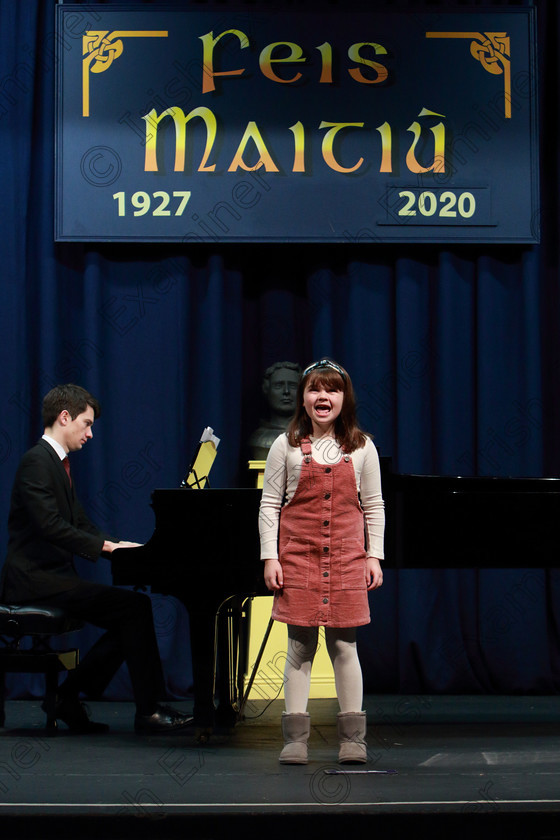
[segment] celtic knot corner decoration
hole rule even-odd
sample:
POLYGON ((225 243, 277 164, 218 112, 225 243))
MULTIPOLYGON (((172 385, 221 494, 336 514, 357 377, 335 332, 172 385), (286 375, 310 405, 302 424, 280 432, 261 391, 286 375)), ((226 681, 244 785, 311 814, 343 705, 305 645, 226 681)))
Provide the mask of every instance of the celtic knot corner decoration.
POLYGON ((83 56, 82 73, 82 116, 86 117, 90 116, 90 73, 101 73, 109 69, 113 62, 121 56, 124 50, 122 38, 133 37, 167 37, 168 31, 142 31, 124 30, 111 32, 107 31, 89 31, 84 34, 82 41, 83 47, 82 52, 83 56))
POLYGON ((511 118, 511 85, 510 38, 506 32, 490 32, 486 33, 472 32, 426 32, 426 38, 438 38, 471 39, 470 50, 472 56, 481 63, 482 67, 488 72, 494 75, 504 75, 504 114, 506 119, 511 118))

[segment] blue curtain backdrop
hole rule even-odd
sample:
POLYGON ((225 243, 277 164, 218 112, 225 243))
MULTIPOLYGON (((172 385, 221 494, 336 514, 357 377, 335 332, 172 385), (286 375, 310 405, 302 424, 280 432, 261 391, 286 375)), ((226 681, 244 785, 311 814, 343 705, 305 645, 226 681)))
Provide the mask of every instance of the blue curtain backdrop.
MULTIPOLYGON (((278 360, 308 361, 328 353, 349 368, 357 390, 361 420, 399 473, 558 477, 560 462, 557 428, 559 356, 558 321, 559 216, 558 45, 560 34, 557 0, 538 1, 541 162, 541 246, 393 246, 362 244, 357 230, 343 246, 57 244, 53 243, 54 0, 0 0, 1 297, 0 542, 5 545, 10 488, 19 457, 40 436, 40 400, 57 381, 77 381, 98 395, 104 409, 92 441, 72 464, 84 505, 101 527, 122 538, 145 541, 154 529, 149 496, 154 487, 178 487, 203 425, 211 424, 222 440, 213 478, 214 487, 249 486, 247 441, 262 412, 260 385, 264 368, 278 360)), ((361 653, 367 692, 553 693, 560 687, 560 575, 533 568, 528 556, 526 569, 387 571, 384 587, 372 597, 373 624, 361 631, 361 653)), ((153 596, 157 628, 171 696, 187 697, 192 677, 188 649, 188 615, 175 599, 153 596)), ((380 8, 466 7, 463 2, 387 2, 375 3, 380 8)), ((29 696, 41 691, 36 679, 13 677, 11 696, 29 696)), ((82 574, 110 583, 110 565, 102 559, 95 565, 80 563, 82 574)), ((111 697, 131 698, 124 668, 111 687, 111 697)), ((185 522, 185 565, 206 562, 188 552, 190 523, 185 522)), ((530 2, 486 2, 467 5, 527 6, 530 2)), ((79 644, 86 649, 97 631, 85 630, 79 644)), ((290 8, 321 8, 319 3, 292 2, 290 8)), ((421 533, 418 542, 429 550, 430 533, 421 533)), ((264 13, 265 3, 250 4, 264 13)))

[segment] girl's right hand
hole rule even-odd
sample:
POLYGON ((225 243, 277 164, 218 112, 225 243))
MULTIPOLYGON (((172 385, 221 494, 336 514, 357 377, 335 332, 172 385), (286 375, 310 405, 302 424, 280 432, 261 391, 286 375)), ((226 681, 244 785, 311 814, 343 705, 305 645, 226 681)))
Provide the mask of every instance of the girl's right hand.
POLYGON ((264 578, 266 586, 270 590, 280 590, 283 586, 283 573, 281 564, 278 559, 268 559, 264 561, 264 578))

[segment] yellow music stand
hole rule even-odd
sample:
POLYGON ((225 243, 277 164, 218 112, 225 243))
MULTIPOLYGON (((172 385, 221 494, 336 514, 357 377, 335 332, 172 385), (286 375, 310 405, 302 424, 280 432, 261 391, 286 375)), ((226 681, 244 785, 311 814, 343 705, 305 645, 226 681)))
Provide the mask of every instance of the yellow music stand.
POLYGON ((208 481, 209 473, 216 456, 220 439, 214 435, 212 427, 206 427, 203 432, 201 437, 191 465, 189 468, 186 479, 183 481, 181 486, 190 489, 200 489, 204 488, 208 481))

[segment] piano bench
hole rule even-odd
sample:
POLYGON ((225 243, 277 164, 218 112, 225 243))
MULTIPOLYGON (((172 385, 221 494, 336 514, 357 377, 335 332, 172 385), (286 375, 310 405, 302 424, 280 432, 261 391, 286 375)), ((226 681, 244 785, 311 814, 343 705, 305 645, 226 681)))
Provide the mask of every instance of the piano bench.
POLYGON ((43 708, 47 716, 46 729, 56 731, 55 707, 58 684, 58 674, 62 671, 75 669, 79 661, 79 650, 75 648, 62 651, 51 648, 51 639, 83 628, 83 622, 69 617, 63 610, 57 607, 38 605, 9 605, 0 603, 0 727, 4 727, 5 719, 5 674, 10 673, 43 673, 45 677, 45 696, 43 708), (31 640, 25 648, 20 645, 26 636, 31 640))

